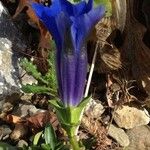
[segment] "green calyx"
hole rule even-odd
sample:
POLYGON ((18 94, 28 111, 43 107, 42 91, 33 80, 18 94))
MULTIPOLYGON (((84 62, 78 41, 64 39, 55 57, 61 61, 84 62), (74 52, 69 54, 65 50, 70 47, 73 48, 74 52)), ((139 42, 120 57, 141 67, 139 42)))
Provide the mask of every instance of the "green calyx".
POLYGON ((62 103, 61 101, 55 100, 51 100, 49 101, 51 105, 55 108, 56 112, 58 118, 60 123, 61 123, 63 129, 67 132, 68 136, 68 137, 72 137, 76 136, 78 128, 80 124, 81 118, 85 107, 89 101, 90 99, 90 97, 86 97, 88 98, 85 98, 80 102, 78 106, 73 106, 65 107, 62 103))

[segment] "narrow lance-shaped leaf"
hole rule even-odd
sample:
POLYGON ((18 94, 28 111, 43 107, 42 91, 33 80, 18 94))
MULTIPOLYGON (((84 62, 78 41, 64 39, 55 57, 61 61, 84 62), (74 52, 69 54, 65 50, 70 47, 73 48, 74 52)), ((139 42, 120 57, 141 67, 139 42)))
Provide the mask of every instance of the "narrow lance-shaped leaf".
POLYGON ((29 84, 25 85, 22 85, 22 89, 21 87, 22 91, 24 91, 26 93, 40 93, 38 94, 43 93, 48 94, 52 96, 56 96, 57 94, 57 92, 50 88, 49 87, 41 86, 34 84, 31 85, 29 84))
POLYGON ((43 131, 39 132, 34 136, 33 142, 33 145, 38 145, 38 143, 42 135, 43 131))
POLYGON ((49 83, 47 81, 43 79, 41 74, 37 69, 37 68, 33 63, 29 61, 25 58, 21 61, 21 66, 25 69, 27 73, 33 76, 37 81, 41 81, 43 83, 47 85, 49 83))
POLYGON ((47 124, 49 125, 46 125, 44 133, 45 143, 50 145, 52 150, 54 150, 57 144, 57 140, 55 132, 51 124, 47 124))

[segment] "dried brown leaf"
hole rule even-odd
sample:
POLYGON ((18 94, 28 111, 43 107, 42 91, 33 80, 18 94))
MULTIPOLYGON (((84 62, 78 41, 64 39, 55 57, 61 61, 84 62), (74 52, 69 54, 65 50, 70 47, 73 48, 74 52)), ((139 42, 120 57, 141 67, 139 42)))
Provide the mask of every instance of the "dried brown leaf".
POLYGON ((45 112, 39 113, 35 115, 28 118, 27 117, 27 122, 30 127, 32 127, 33 130, 37 130, 44 127, 46 124, 50 122, 53 126, 55 129, 56 129, 58 125, 58 121, 56 115, 54 113, 47 111, 45 112))
POLYGON ((124 34, 125 36, 125 40, 122 49, 122 57, 127 65, 126 66, 127 69, 129 74, 130 72, 132 73, 127 75, 133 79, 133 78, 136 79, 138 84, 141 89, 142 89, 143 87, 149 96, 150 88, 150 50, 145 44, 143 41, 143 38, 146 31, 146 29, 135 17, 136 12, 138 12, 139 11, 136 6, 138 4, 136 0, 127 0, 127 16, 124 34))
POLYGON ((30 117, 26 118, 22 118, 18 116, 12 115, 10 114, 6 116, 3 120, 9 123, 13 123, 13 124, 17 125, 17 131, 19 130, 18 127, 19 125, 18 124, 22 125, 23 126, 24 126, 30 130, 31 130, 35 133, 43 128, 44 128, 47 123, 51 123, 53 125, 54 129, 57 129, 59 124, 59 123, 56 116, 53 112, 45 111, 46 112, 42 112, 30 117))
POLYGON ((95 119, 90 118, 90 116, 86 117, 88 116, 83 116, 82 120, 82 124, 81 125, 91 134, 95 136, 97 140, 97 144, 95 148, 96 149, 98 150, 99 149, 103 150, 108 149, 106 148, 112 144, 112 140, 107 137, 107 133, 106 128, 97 120, 93 120, 95 119))
POLYGON ((24 137, 28 134, 28 130, 29 128, 25 125, 21 123, 17 123, 15 126, 14 130, 13 131, 10 136, 11 139, 15 141, 17 141, 24 137))
POLYGON ((46 28, 36 15, 31 6, 31 2, 36 2, 40 3, 41 0, 20 0, 18 6, 14 15, 13 18, 14 19, 22 12, 25 7, 27 7, 27 8, 26 12, 29 18, 28 22, 32 23, 30 22, 32 22, 37 25, 40 31, 40 35, 41 35, 39 44, 39 48, 44 48, 48 49, 50 47, 49 43, 50 35, 47 29, 46 28))

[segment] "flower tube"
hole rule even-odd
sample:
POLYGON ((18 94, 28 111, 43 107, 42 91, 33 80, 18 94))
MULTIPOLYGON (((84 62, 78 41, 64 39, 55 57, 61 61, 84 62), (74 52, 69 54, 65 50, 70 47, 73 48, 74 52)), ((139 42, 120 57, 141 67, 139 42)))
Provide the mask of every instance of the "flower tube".
POLYGON ((35 11, 37 15, 47 28, 52 35, 56 44, 57 49, 56 56, 57 74, 59 90, 60 95, 63 102, 65 106, 76 106, 79 104, 83 97, 84 88, 85 84, 87 69, 87 60, 86 41, 87 37, 94 26, 102 17, 104 14, 104 7, 100 6, 92 10, 93 4, 93 0, 91 0, 87 3, 83 1, 77 4, 73 4, 65 0, 53 0, 51 6, 47 7, 33 2, 32 6, 35 11))

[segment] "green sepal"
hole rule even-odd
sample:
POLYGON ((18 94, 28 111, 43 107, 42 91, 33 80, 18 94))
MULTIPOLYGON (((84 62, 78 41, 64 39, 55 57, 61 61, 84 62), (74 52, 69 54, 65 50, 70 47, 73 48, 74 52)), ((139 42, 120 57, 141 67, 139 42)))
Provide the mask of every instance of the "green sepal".
POLYGON ((49 101, 51 105, 55 108, 59 121, 64 129, 67 133, 69 137, 71 137, 75 136, 79 125, 80 125, 80 123, 83 111, 85 107, 89 101, 91 97, 86 97, 88 98, 85 98, 80 102, 78 106, 70 106, 68 107, 64 106, 62 102, 57 100, 51 100, 49 101))

